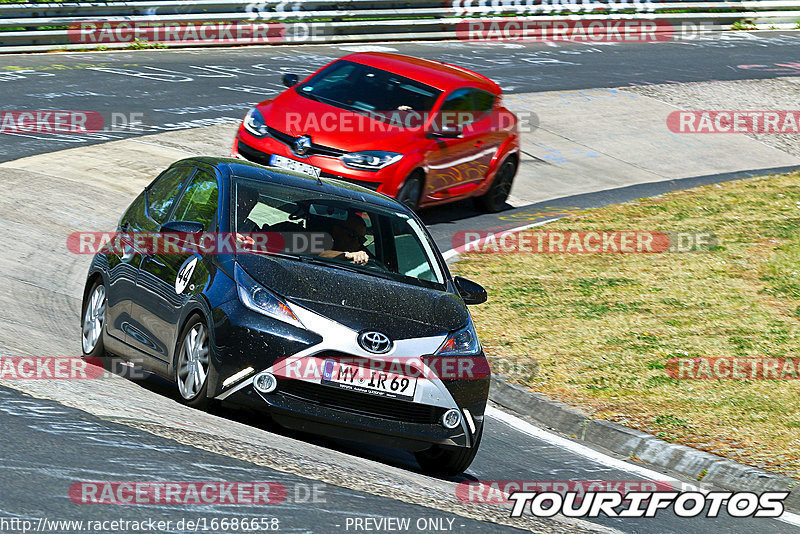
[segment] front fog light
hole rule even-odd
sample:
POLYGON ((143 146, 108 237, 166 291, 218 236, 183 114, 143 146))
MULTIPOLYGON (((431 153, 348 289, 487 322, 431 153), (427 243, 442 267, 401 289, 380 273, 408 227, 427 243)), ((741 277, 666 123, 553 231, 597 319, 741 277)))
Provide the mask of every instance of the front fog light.
POLYGON ((275 377, 272 373, 266 372, 261 372, 255 376, 254 381, 254 385, 255 389, 261 393, 268 394, 273 392, 277 387, 277 381, 275 377))
POLYGON ((442 423, 445 428, 449 429, 453 429, 457 427, 461 424, 461 415, 459 411, 455 409, 450 409, 443 415, 442 419, 442 423))

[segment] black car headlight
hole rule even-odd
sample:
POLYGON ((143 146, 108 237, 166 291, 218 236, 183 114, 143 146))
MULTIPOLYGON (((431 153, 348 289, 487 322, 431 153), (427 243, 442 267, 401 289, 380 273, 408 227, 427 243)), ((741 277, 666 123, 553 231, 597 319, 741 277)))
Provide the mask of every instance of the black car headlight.
POLYGON ((263 137, 268 135, 268 129, 263 116, 257 108, 253 108, 248 112, 243 121, 243 125, 246 131, 252 135, 258 137, 263 137))
POLYGON ((469 355, 475 355, 481 352, 481 346, 471 319, 466 327, 458 331, 451 333, 438 349, 436 353, 438 355, 448 354, 469 355))
POLYGON ((300 328, 305 328, 302 323, 283 300, 259 284, 251 277, 237 264, 234 265, 234 276, 237 287, 239 299, 244 306, 258 313, 290 324, 300 328))
POLYGON ((403 157, 403 154, 393 152, 381 151, 363 151, 345 154, 340 157, 345 166, 356 169, 376 171, 397 162, 403 157))

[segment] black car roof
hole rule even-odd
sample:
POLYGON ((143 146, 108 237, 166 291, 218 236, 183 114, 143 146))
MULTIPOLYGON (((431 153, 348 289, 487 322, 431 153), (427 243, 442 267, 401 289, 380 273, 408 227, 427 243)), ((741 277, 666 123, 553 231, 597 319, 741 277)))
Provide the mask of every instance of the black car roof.
POLYGON ((346 199, 368 203, 393 210, 401 210, 407 212, 407 208, 402 204, 386 196, 366 188, 340 180, 325 178, 317 179, 303 174, 276 168, 269 168, 251 162, 230 158, 199 156, 182 160, 173 164, 198 164, 215 168, 226 178, 238 177, 248 179, 261 180, 296 188, 336 195, 346 199))

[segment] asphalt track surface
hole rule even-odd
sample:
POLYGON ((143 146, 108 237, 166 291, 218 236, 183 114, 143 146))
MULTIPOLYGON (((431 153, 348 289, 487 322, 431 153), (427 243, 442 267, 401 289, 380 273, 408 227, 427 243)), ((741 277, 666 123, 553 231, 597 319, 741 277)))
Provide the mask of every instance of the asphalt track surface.
MULTIPOLYGON (((277 93, 281 72, 308 72, 354 47, 318 47, 54 54, 0 56, 0 110, 63 109, 99 111, 109 120, 112 113, 140 113, 149 130, 133 132, 104 132, 91 139, 63 140, 45 136, 1 136, 0 161, 93 143, 190 126, 238 120, 252 104, 277 93)), ((307 479, 208 452, 0 386, 0 426, 5 432, 0 451, 0 517, 47 517, 60 519, 163 518, 249 516, 251 511, 237 506, 235 512, 199 506, 147 508, 76 505, 69 500, 66 489, 77 480, 270 480, 292 485, 313 483, 311 470, 307 479)), ((509 93, 656 83, 775 77, 800 74, 800 35, 777 33, 684 43, 603 46, 575 44, 552 46, 450 43, 381 45, 405 53, 457 63, 491 76, 509 93)), ((461 480, 661 480, 657 474, 640 472, 640 467, 586 450, 570 449, 490 417, 479 456, 461 480)), ((343 518, 368 515, 451 518, 456 532, 503 531, 503 527, 327 484, 325 504, 289 503, 266 512, 282 519, 282 530, 302 532, 344 532, 343 518)), ((679 519, 667 511, 653 519, 596 519, 591 522, 628 532, 800 532, 799 527, 773 520, 733 519, 679 519)), ((650 184, 563 199, 561 205, 588 207, 619 202, 682 187, 741 177, 732 175, 650 184)), ((410 455, 397 451, 302 436, 309 448, 336 450, 406 469, 424 483, 410 455)), ((457 206, 448 212, 427 215, 440 245, 445 249, 450 234, 467 220, 474 221, 475 212, 457 206)), ((153 378, 141 385, 170 397, 169 386, 153 378)), ((538 220, 523 217, 507 221, 510 228, 538 220)), ((240 415, 223 411, 222 416, 236 420, 240 415)))
MULTIPOLYGON (((114 126, 114 113, 136 116, 145 126, 133 132, 119 131, 76 136, 20 134, 15 140, 6 135, 0 145, 0 161, 126 137, 228 120, 239 121, 253 104, 282 92, 281 74, 287 71, 304 75, 353 50, 378 49, 445 61, 483 73, 498 82, 506 94, 678 82, 764 78, 800 75, 800 33, 769 32, 757 34, 740 32, 715 34, 703 39, 661 43, 592 44, 568 43, 468 43, 464 42, 418 43, 348 46, 258 47, 230 49, 162 50, 124 52, 0 55, 0 110, 87 110, 102 113, 107 130, 114 126)), ((124 127, 124 121, 117 120, 117 129, 124 127)))

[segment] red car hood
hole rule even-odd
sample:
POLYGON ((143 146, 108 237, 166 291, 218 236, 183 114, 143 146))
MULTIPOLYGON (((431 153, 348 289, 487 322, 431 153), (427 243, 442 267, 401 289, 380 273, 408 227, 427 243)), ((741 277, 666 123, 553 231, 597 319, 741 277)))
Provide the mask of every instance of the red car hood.
POLYGON ((286 91, 270 102, 257 106, 268 126, 293 136, 309 135, 314 143, 351 152, 362 150, 385 150, 402 152, 420 129, 403 129, 370 118, 362 114, 349 111, 297 95, 294 89, 286 91))

